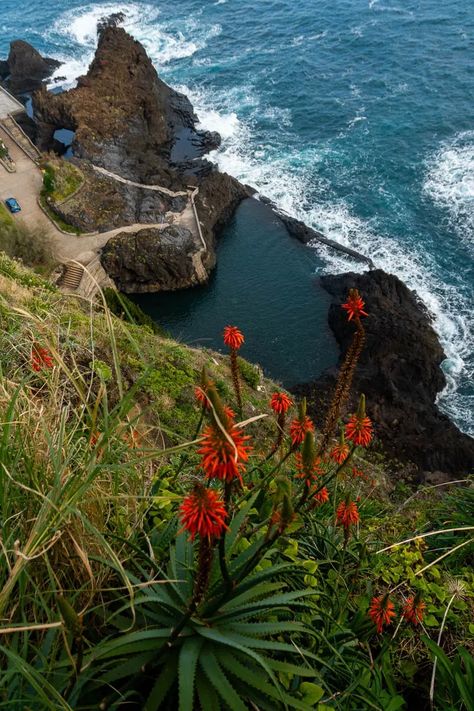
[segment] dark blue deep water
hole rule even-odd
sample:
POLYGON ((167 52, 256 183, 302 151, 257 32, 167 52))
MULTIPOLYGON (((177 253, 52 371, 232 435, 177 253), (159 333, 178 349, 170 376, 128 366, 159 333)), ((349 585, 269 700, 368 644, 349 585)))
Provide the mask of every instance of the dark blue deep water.
MULTIPOLYGON (((369 254, 377 265, 400 276, 410 287, 416 289, 432 313, 447 357, 444 367, 450 382, 439 404, 464 430, 474 432, 473 265, 474 233, 474 3, 470 0, 206 0, 86 3, 75 0, 30 0, 19 8, 17 0, 1 0, 0 49, 5 55, 10 38, 22 37, 66 63, 58 72, 71 82, 86 69, 94 51, 96 19, 116 10, 127 13, 126 28, 143 42, 164 79, 189 94, 204 127, 220 131, 224 143, 214 158, 224 169, 276 200, 282 207, 330 236, 369 254)), ((248 353, 284 380, 291 369, 290 353, 300 346, 304 364, 316 352, 309 367, 317 369, 334 358, 333 346, 321 318, 324 302, 311 274, 362 267, 316 247, 307 259, 296 245, 277 258, 274 227, 269 225, 265 235, 243 208, 225 235, 219 268, 208 293, 196 292, 195 299, 179 295, 156 302, 156 309, 166 311, 169 327, 185 340, 215 343, 223 321, 240 314, 232 308, 232 290, 223 289, 238 265, 240 287, 246 298, 240 321, 255 336, 261 327, 243 323, 247 308, 268 328, 248 353), (275 345, 266 334, 278 331, 283 304, 295 322, 284 340, 275 345), (316 312, 308 330, 300 327, 312 312, 311 298, 316 312), (317 353, 318 334, 324 338, 324 354, 317 353), (255 232, 252 243, 248 231, 253 223, 255 232)))

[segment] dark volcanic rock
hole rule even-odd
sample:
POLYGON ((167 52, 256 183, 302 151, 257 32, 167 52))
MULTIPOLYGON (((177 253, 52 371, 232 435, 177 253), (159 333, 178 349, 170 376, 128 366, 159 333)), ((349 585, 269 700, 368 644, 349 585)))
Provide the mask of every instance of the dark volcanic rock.
MULTIPOLYGON (((436 396, 445 385, 445 378, 440 366, 445 357, 427 312, 414 292, 410 291, 397 277, 378 270, 362 274, 350 273, 322 278, 323 287, 334 297, 329 312, 329 323, 341 348, 341 361, 347 350, 353 331, 339 305, 345 301, 349 288, 357 288, 363 296, 369 316, 364 321, 367 339, 354 379, 350 409, 355 407, 358 394, 362 392, 367 395, 368 411, 375 423, 376 433, 390 454, 399 459, 413 462, 423 471, 435 471, 458 475, 470 473, 474 470, 474 440, 461 432, 435 405, 436 396)), ((320 418, 335 378, 335 373, 326 373, 314 383, 297 387, 298 393, 308 395, 313 416, 320 418)))
POLYGON ((9 77, 9 85, 13 92, 20 92, 31 91, 41 86, 42 82, 52 74, 61 64, 58 60, 47 58, 43 58, 39 52, 28 43, 22 40, 16 40, 10 43, 10 51, 7 61, 9 77))
POLYGON ((183 184, 179 176, 169 167, 169 155, 176 131, 184 127, 193 128, 197 120, 188 98, 172 89, 159 78, 144 48, 120 27, 106 26, 100 34, 97 51, 86 76, 79 78, 77 87, 61 94, 50 94, 44 89, 33 96, 35 116, 42 129, 42 147, 46 149, 56 128, 66 128, 76 132, 73 144, 74 155, 86 159, 124 177, 140 183, 158 183, 174 190, 182 189, 183 184))
POLYGON ((135 234, 121 233, 110 239, 102 251, 101 260, 103 267, 121 291, 128 293, 167 291, 193 286, 204 281, 196 269, 196 260, 199 247, 196 243, 193 235, 188 229, 178 226, 170 226, 163 229, 144 229, 135 234))

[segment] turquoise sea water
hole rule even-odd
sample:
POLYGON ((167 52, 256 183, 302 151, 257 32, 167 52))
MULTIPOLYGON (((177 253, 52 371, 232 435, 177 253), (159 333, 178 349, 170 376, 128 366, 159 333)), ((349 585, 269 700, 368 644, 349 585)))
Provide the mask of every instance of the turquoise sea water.
MULTIPOLYGON (((220 131, 224 144, 213 157, 224 169, 277 201, 283 208, 333 237, 370 255, 377 265, 400 276, 411 288, 416 289, 430 310, 447 356, 444 366, 450 384, 440 398, 440 406, 466 431, 474 433, 474 363, 472 302, 474 281, 474 5, 471 0, 302 0, 209 0, 85 3, 74 0, 30 0, 19 9, 16 0, 2 0, 0 23, 0 51, 5 55, 10 38, 22 37, 67 63, 57 73, 67 76, 67 85, 86 69, 95 48, 95 21, 109 12, 122 11, 127 15, 125 27, 143 43, 165 80, 189 94, 204 127, 220 131)), ((315 247, 313 257, 305 262, 305 276, 298 280, 298 267, 287 267, 291 254, 274 262, 269 243, 263 239, 258 262, 260 271, 268 263, 264 278, 256 282, 251 259, 248 265, 249 288, 278 289, 286 271, 299 287, 285 292, 285 304, 294 306, 294 315, 310 312, 301 287, 313 288, 310 273, 362 268, 350 260, 315 247)), ((170 326, 186 339, 216 338, 212 313, 225 317, 225 308, 209 309, 209 299, 188 299, 188 322, 182 320, 183 308, 177 301, 169 301, 170 326)), ((262 337, 256 358, 282 370, 290 348, 280 343, 281 362, 274 364, 274 347, 262 337)), ((279 299, 266 298, 259 308, 260 319, 278 328, 279 299)), ((247 230, 248 215, 237 216, 237 233, 242 223, 247 230)), ((210 285, 213 290, 222 283, 222 269, 210 285)), ((230 239, 237 240, 235 222, 229 228, 230 239)), ((317 338, 307 347, 306 354, 317 349, 317 338)), ((299 331, 301 348, 307 332, 299 331)), ((226 298, 226 290, 213 292, 226 298)))

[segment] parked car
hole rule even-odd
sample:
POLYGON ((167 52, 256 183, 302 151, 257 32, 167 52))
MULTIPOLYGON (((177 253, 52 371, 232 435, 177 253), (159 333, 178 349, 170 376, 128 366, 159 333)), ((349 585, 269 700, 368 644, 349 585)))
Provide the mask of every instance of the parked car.
POLYGON ((11 213, 17 213, 21 211, 21 207, 16 199, 12 197, 5 200, 5 203, 11 213))

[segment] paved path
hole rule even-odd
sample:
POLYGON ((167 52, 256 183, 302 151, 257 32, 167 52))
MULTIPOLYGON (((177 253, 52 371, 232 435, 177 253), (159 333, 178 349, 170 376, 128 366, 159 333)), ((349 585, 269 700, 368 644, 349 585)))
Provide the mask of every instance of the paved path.
MULTIPOLYGON (((120 233, 135 233, 143 229, 161 229, 172 224, 188 228, 201 243, 201 248, 194 256, 193 260, 196 271, 200 280, 207 281, 207 273, 202 263, 203 252, 207 249, 197 217, 194 202, 195 191, 175 193, 159 186, 137 186, 164 191, 173 196, 187 195, 189 198, 185 209, 181 213, 167 212, 162 223, 137 223, 120 227, 103 233, 82 236, 66 235, 57 229, 53 223, 40 208, 37 201, 42 187, 42 174, 35 162, 22 151, 0 124, 0 137, 4 142, 16 164, 16 173, 9 173, 0 165, 0 199, 3 203, 7 198, 12 197, 17 199, 22 209, 20 215, 13 215, 14 219, 21 219, 31 228, 40 227, 52 238, 55 257, 60 261, 66 263, 71 260, 79 261, 87 266, 92 263, 96 265, 98 253, 113 236, 120 233), (90 255, 87 262, 83 258, 86 254, 90 255)), ((114 174, 109 175, 115 179, 127 183, 131 182, 114 174)), ((109 174, 108 170, 98 169, 105 174, 109 174)))
POLYGON ((0 119, 7 118, 10 114, 14 115, 17 113, 24 112, 24 107, 15 97, 10 94, 7 90, 0 86, 0 119))
POLYGON ((132 181, 101 167, 93 165, 94 170, 119 182, 143 189, 145 189, 160 192, 168 195, 172 197, 187 196, 189 192, 183 191, 174 192, 168 189, 163 186, 150 184, 144 184, 132 181))

